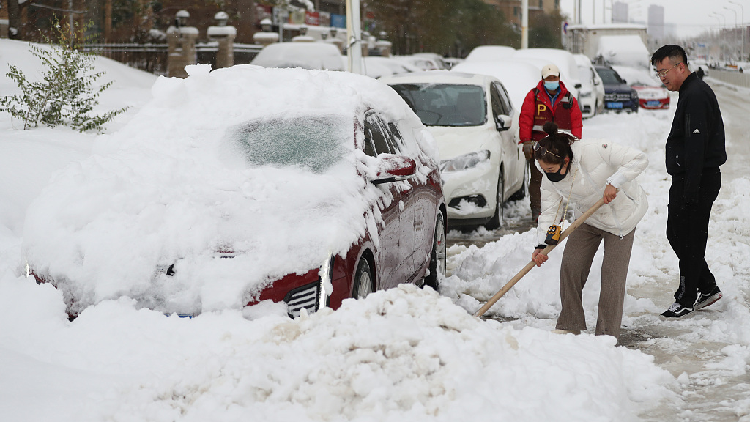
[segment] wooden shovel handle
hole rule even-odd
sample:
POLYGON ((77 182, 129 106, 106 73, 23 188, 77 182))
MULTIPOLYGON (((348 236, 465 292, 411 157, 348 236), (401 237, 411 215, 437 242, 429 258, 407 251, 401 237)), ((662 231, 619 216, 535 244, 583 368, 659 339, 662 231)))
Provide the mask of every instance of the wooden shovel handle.
MULTIPOLYGON (((490 308, 504 295, 523 277, 535 266, 534 260, 532 260, 494 295, 488 302, 479 309, 475 316, 479 317, 485 313, 490 308)), ((561 242, 604 204, 604 199, 603 197, 590 208, 568 227, 560 236, 560 242, 561 242)), ((540 253, 546 255, 558 245, 548 245, 540 253)))

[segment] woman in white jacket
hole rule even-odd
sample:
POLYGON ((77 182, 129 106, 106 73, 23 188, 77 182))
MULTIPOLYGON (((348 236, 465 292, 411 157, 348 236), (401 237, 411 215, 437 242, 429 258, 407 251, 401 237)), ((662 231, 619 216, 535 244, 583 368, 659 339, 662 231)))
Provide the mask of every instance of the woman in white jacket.
MULTIPOLYGON (((648 162, 644 153, 628 147, 600 141, 581 141, 559 130, 554 123, 546 123, 544 129, 549 135, 534 146, 534 156, 545 175, 541 185, 542 211, 538 221, 538 233, 545 237, 550 226, 559 224, 568 206, 573 207, 577 218, 603 197, 605 204, 568 236, 560 271, 560 289, 562 309, 555 328, 559 331, 577 333, 586 328, 582 302, 582 291, 588 277, 593 258, 602 240, 604 241, 604 255, 601 272, 601 289, 595 334, 619 337, 625 292, 625 285, 636 225, 645 214, 648 206, 645 192, 634 179, 646 168, 648 162)), ((532 254, 532 260, 539 266, 547 260, 547 256, 540 253, 545 246, 541 241, 532 254)))

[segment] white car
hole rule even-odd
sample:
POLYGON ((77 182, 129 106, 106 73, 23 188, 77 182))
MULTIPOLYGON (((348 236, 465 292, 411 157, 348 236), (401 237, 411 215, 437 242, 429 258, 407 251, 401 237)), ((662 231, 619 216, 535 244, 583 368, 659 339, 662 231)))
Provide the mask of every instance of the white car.
POLYGON ((512 103, 502 82, 496 78, 487 75, 467 74, 451 71, 436 71, 417 74, 395 76, 379 79, 394 88, 417 114, 436 140, 441 160, 441 172, 445 199, 448 204, 447 214, 450 225, 484 225, 491 229, 499 227, 502 222, 502 204, 509 199, 521 199, 525 195, 524 176, 526 162, 518 143, 517 121, 512 103))
POLYGON ((467 62, 501 61, 512 57, 515 53, 516 49, 512 47, 500 45, 482 45, 473 49, 467 56, 465 60, 467 62))
POLYGON ((584 118, 591 117, 603 112, 605 91, 603 83, 600 77, 596 71, 590 59, 586 56, 582 54, 575 54, 574 57, 578 65, 582 85, 578 99, 580 108, 584 118))
POLYGON ((549 63, 555 64, 560 70, 561 74, 560 78, 564 83, 567 89, 580 101, 580 90, 582 86, 581 78, 579 74, 578 66, 572 53, 561 49, 545 48, 528 48, 519 50, 512 56, 515 59, 530 59, 543 60, 549 63))
POLYGON ((263 48, 250 64, 264 67, 283 68, 301 68, 309 70, 332 70, 341 71, 345 70, 344 62, 341 54, 336 46, 332 44, 323 42, 285 42, 271 44, 263 48))

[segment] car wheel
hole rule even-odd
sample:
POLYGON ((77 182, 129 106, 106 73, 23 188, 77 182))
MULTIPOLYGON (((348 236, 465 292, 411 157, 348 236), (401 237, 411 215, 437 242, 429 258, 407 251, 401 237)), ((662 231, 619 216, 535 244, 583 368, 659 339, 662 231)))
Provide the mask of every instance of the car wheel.
POLYGON ((501 168, 498 180, 497 190, 496 209, 494 214, 490 221, 485 224, 486 229, 495 229, 499 228, 502 224, 503 218, 503 207, 502 207, 504 200, 503 193, 504 195, 504 172, 501 168))
POLYGON ((355 274, 353 286, 352 297, 356 299, 360 299, 364 298, 374 291, 374 284, 372 272, 370 265, 367 259, 362 257, 359 262, 355 274))
POLYGON ((444 216, 442 210, 439 210, 437 216, 434 235, 434 240, 430 260, 429 269, 429 273, 424 280, 423 286, 428 286, 432 288, 436 291, 439 291, 440 278, 445 276, 446 266, 446 230, 444 216))

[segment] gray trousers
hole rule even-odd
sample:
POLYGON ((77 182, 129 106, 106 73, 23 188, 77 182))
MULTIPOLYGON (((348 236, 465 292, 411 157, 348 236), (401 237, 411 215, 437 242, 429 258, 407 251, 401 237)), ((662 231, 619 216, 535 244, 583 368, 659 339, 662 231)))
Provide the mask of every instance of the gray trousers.
POLYGON ((598 306, 598 314, 595 335, 609 335, 619 338, 623 309, 627 273, 634 237, 635 229, 622 238, 584 223, 575 230, 567 239, 560 271, 560 289, 562 309, 557 321, 557 329, 573 331, 587 330, 582 303, 582 291, 588 277, 594 256, 602 240, 604 240, 604 256, 601 271, 601 289, 598 306))

